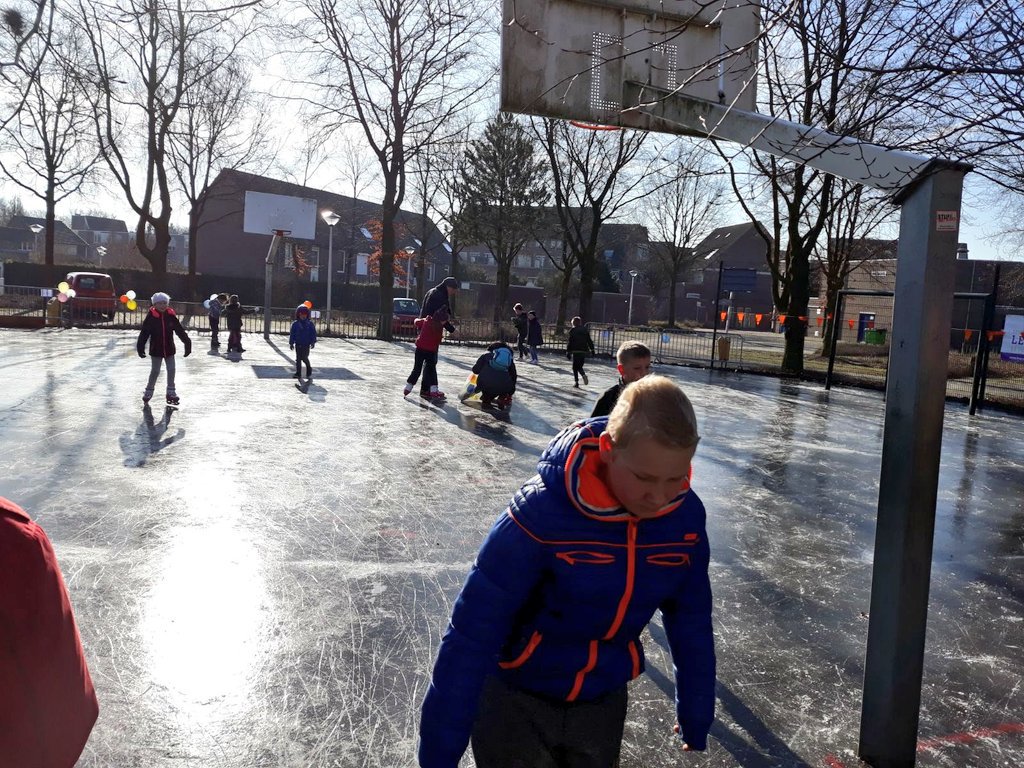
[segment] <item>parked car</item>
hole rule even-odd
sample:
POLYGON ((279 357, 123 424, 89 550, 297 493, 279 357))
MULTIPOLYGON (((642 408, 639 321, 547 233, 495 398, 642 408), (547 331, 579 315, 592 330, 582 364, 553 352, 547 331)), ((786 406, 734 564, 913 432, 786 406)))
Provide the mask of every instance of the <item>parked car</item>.
POLYGON ((72 272, 67 274, 66 281, 75 292, 72 302, 72 314, 78 318, 99 317, 106 320, 112 320, 117 309, 118 299, 111 276, 105 273, 83 272, 72 272))
POLYGON ((409 298, 394 298, 392 309, 392 335, 416 335, 414 321, 420 316, 421 308, 420 304, 417 300, 409 298))

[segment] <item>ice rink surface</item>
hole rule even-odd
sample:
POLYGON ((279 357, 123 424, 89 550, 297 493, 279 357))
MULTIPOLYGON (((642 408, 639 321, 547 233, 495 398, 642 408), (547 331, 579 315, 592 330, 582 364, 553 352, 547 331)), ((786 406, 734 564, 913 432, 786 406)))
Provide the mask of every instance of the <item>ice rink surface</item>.
MULTIPOLYGON (((414 765, 419 706, 450 607, 481 540, 555 432, 588 411, 616 376, 609 360, 589 363, 590 387, 574 390, 568 360, 550 353, 536 366, 520 364, 520 386, 510 413, 490 413, 454 398, 480 349, 444 345, 438 372, 449 403, 436 408, 400 391, 412 364, 411 345, 326 339, 312 351, 313 383, 298 390, 284 337, 246 337, 242 356, 214 355, 201 335, 187 361, 178 356, 179 410, 164 409, 162 380, 149 410, 140 399, 150 365, 136 356, 133 332, 53 330, 0 332, 0 494, 18 502, 48 531, 63 566, 102 709, 80 766, 234 768, 393 767, 414 765)), ((883 418, 881 393, 692 369, 666 367, 695 403, 702 432, 692 483, 708 508, 719 672, 717 717, 708 753, 683 755, 672 735, 672 668, 657 617, 645 637, 649 670, 631 686, 623 768, 671 766, 853 768, 856 758, 883 418)), ((1024 443, 1021 418, 988 411, 972 418, 960 404, 946 408, 920 729, 919 766, 1024 766, 1024 443)))

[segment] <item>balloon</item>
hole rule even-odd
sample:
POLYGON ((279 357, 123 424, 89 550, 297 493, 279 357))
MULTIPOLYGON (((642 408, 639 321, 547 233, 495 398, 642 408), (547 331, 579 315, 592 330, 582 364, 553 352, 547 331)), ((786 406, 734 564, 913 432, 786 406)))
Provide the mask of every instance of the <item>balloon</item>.
POLYGON ((76 291, 70 288, 66 291, 66 295, 70 298, 74 298, 76 295, 76 291))
POLYGON ((120 303, 125 304, 129 301, 128 297, 126 295, 122 294, 119 298, 120 303))
POLYGON ((59 302, 64 303, 68 300, 68 296, 66 293, 62 292, 57 297, 59 302))
POLYGON ((129 300, 135 300, 136 298, 136 293, 134 290, 130 290, 126 292, 126 296, 127 296, 129 300))
POLYGON ((308 300, 304 302, 303 303, 304 306, 311 309, 313 305, 311 301, 308 300))
POLYGON ((66 281, 63 281, 58 284, 57 288, 59 293, 64 293, 68 290, 70 286, 66 281))
POLYGON ((129 310, 134 311, 137 307, 137 303, 133 300, 129 300, 126 305, 128 309, 129 310))
POLYGON ((210 299, 206 299, 208 300, 204 300, 203 304, 204 308, 209 309, 210 307, 210 299))
POLYGON ((209 298, 209 301, 211 301, 217 298, 217 294, 215 293, 213 294, 211 294, 209 298))

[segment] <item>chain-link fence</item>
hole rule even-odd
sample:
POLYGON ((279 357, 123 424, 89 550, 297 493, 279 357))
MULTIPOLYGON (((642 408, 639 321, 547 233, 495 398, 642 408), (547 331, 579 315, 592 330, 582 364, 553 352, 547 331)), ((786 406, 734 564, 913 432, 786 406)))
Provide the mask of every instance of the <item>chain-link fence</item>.
MULTIPOLYGON (((700 366, 742 371, 780 373, 785 346, 783 333, 744 330, 724 332, 592 324, 588 327, 598 356, 612 357, 623 342, 636 340, 648 346, 656 363, 700 366)), ((1024 411, 1024 365, 1001 355, 1007 316, 1024 315, 1024 308, 996 307, 986 326, 984 298, 955 298, 949 342, 947 397, 967 401, 972 397, 975 370, 981 353, 980 394, 983 402, 1024 411)), ((836 351, 831 380, 861 386, 884 387, 889 358, 894 300, 889 296, 850 296, 844 300, 836 330, 836 351)), ((61 302, 48 289, 7 285, 0 296, 0 324, 10 327, 80 327, 135 328, 140 324, 149 302, 142 302, 134 312, 121 303, 112 320, 104 319, 79 298, 61 302)), ((824 378, 828 372, 829 335, 832 319, 820 314, 786 320, 806 327, 803 371, 810 378, 824 378)), ((378 313, 333 311, 329 328, 325 317, 316 318, 318 334, 339 338, 376 339, 382 318, 378 313)), ((517 335, 510 321, 460 320, 457 332, 446 339, 446 343, 483 346, 499 339, 514 345, 517 335)), ((201 338, 210 332, 207 311, 200 303, 171 302, 187 330, 201 338)), ((262 335, 265 326, 262 308, 246 305, 242 333, 262 335)), ((294 308, 272 308, 270 333, 288 334, 294 317, 294 308)), ((543 325, 544 351, 564 355, 567 333, 543 325)), ((397 341, 412 342, 417 331, 409 320, 391 319, 392 337, 397 341)))

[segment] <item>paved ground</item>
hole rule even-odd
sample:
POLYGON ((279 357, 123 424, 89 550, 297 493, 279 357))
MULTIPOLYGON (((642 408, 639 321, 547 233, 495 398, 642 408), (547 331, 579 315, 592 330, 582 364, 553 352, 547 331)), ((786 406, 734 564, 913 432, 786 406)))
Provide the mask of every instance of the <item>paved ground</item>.
MULTIPOLYGON (((51 534, 67 577, 102 708, 81 766, 209 767, 412 766, 418 706, 447 613, 482 537, 557 428, 582 415, 614 377, 609 363, 593 364, 590 388, 574 391, 566 360, 549 358, 524 369, 512 413, 498 416, 457 402, 437 409, 400 395, 411 357, 408 345, 326 340, 312 352, 316 379, 305 393, 293 387, 286 347, 248 336, 240 361, 206 353, 201 337, 191 358, 179 361, 180 411, 143 410, 139 398, 149 365, 135 356, 131 332, 55 330, 0 333, 0 493, 21 503, 51 534)), ((670 668, 657 622, 646 641, 651 669, 633 685, 623 764, 629 766, 853 767, 859 717, 882 422, 881 395, 689 369, 667 369, 694 398, 704 436, 695 464, 694 485, 708 506, 720 671, 718 718, 707 754, 681 755, 671 739, 670 668)), ((922 766, 1024 766, 1024 573, 1024 445, 1019 418, 988 413, 973 419, 953 404, 947 411, 920 736, 922 766)), ((440 368, 442 386, 454 393, 477 351, 446 346, 440 368)))

